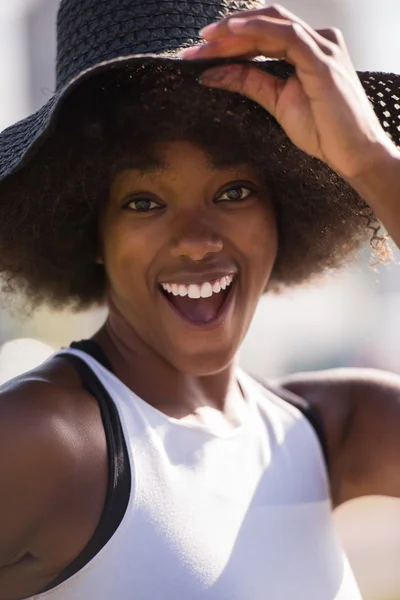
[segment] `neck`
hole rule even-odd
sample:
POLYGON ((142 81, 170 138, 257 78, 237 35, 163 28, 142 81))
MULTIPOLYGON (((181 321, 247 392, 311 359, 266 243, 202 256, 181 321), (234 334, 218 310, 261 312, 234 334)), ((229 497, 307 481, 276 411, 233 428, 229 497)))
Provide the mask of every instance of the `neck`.
POLYGON ((236 414, 243 408, 237 405, 243 403, 243 398, 235 377, 235 360, 220 372, 205 376, 198 377, 178 370, 144 342, 133 328, 118 312, 110 311, 107 321, 93 338, 102 348, 109 360, 115 374, 123 383, 149 404, 168 415, 181 418, 194 413, 201 407, 213 407, 236 421, 236 414))

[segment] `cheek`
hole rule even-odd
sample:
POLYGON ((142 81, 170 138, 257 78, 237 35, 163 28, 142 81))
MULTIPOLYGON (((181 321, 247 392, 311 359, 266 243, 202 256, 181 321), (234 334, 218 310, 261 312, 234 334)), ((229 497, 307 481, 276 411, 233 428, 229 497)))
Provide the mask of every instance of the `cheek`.
POLYGON ((111 288, 118 294, 130 289, 134 283, 137 292, 141 286, 141 282, 145 283, 145 277, 149 267, 150 258, 154 250, 149 247, 150 241, 154 247, 155 236, 146 235, 145 231, 140 231, 134 230, 128 221, 110 224, 104 232, 103 241, 104 263, 111 288))
POLYGON ((276 218, 273 208, 265 203, 260 203, 256 210, 243 219, 240 230, 241 234, 241 246, 247 255, 257 271, 258 275, 264 274, 269 275, 273 267, 277 255, 278 245, 278 239, 276 218))

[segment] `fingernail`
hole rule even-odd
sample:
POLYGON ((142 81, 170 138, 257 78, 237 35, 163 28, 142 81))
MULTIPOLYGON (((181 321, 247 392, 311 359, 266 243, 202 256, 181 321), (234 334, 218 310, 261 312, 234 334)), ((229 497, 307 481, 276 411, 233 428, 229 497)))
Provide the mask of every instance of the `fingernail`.
POLYGON ((228 26, 233 32, 242 30, 247 23, 247 20, 242 18, 232 18, 227 21, 228 26))
POLYGON ((212 23, 199 30, 199 34, 203 37, 205 37, 209 34, 213 32, 216 28, 217 27, 217 23, 212 23))
POLYGON ((192 47, 186 48, 182 50, 178 53, 178 56, 181 58, 190 58, 198 53, 200 47, 198 46, 194 46, 192 47))
POLYGON ((227 69, 216 68, 214 69, 203 72, 199 79, 200 83, 207 85, 209 83, 213 83, 222 82, 225 78, 227 74, 227 69))

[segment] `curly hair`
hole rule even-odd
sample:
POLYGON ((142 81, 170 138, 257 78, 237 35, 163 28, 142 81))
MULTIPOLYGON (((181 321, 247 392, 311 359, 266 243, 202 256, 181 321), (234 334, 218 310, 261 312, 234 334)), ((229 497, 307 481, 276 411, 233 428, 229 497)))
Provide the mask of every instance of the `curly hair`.
POLYGON ((130 157, 150 152, 157 142, 184 139, 196 144, 218 163, 244 162, 252 164, 266 179, 276 211, 279 241, 278 254, 267 290, 276 291, 310 280, 328 270, 337 269, 351 259, 368 239, 381 240, 378 249, 385 254, 383 238, 378 235, 379 223, 369 207, 341 178, 321 162, 307 155, 294 146, 274 119, 256 103, 237 94, 201 86, 195 76, 182 72, 179 66, 155 66, 151 67, 125 67, 98 75, 81 84, 65 101, 52 132, 26 167, 4 181, 0 186, 0 268, 6 292, 22 291, 33 307, 45 302, 56 308, 68 306, 79 310, 104 301, 107 282, 104 267, 95 262, 100 244, 98 223, 107 201, 111 182, 130 157))

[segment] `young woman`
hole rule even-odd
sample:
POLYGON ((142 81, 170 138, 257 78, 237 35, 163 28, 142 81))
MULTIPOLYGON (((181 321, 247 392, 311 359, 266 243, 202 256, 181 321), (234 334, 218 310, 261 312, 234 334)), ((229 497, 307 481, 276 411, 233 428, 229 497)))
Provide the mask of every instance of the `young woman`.
POLYGON ((261 7, 251 2, 169 1, 135 3, 130 0, 63 0, 60 13, 57 93, 40 112, 0 135, 0 264, 6 291, 23 290, 31 302, 82 308, 101 302, 108 305, 108 321, 92 338, 63 349, 40 367, 2 386, 0 393, 0 599, 87 600, 178 598, 218 600, 357 600, 361 597, 332 525, 331 508, 367 493, 400 496, 400 377, 378 371, 345 370, 295 375, 273 386, 259 384, 237 366, 236 355, 262 294, 302 282, 348 262, 368 239, 382 260, 390 254, 378 220, 400 244, 400 78, 392 74, 356 74, 338 30, 316 31, 279 6, 261 7), (200 27, 214 23, 201 32, 205 42, 194 48, 200 27), (248 62, 259 55, 269 60, 248 62))

